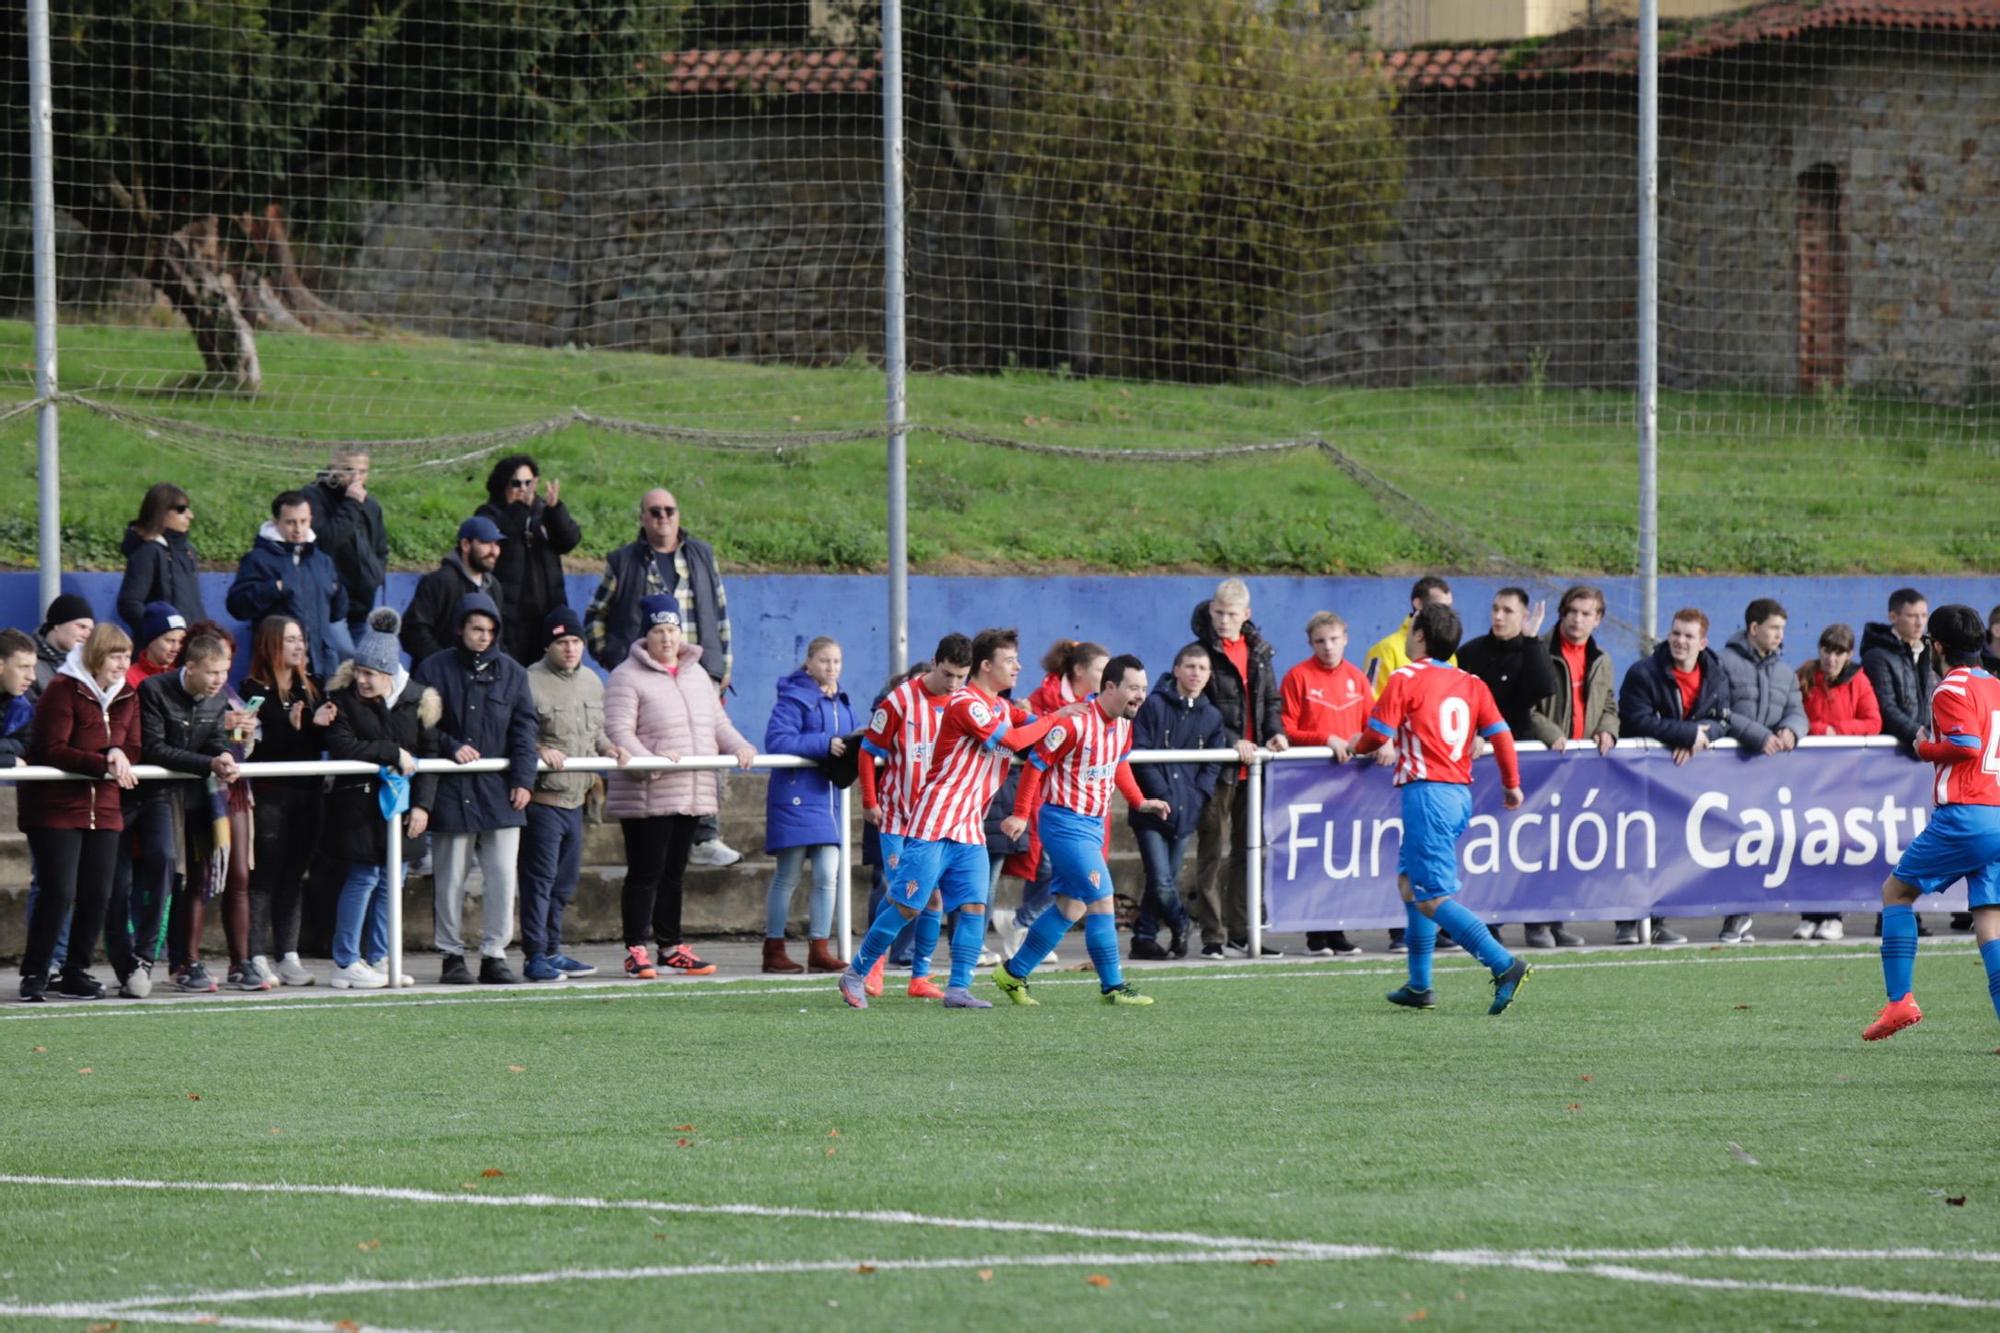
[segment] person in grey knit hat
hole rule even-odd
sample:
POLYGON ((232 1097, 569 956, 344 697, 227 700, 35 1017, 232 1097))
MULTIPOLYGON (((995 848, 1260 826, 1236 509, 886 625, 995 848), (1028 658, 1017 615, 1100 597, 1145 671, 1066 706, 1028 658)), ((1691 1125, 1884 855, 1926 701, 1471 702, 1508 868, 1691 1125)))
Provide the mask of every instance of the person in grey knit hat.
POLYGON ((401 619, 391 610, 385 615, 386 608, 379 608, 368 617, 366 627, 357 640, 353 661, 355 665, 391 676, 397 675, 400 669, 401 647, 397 634, 401 619))

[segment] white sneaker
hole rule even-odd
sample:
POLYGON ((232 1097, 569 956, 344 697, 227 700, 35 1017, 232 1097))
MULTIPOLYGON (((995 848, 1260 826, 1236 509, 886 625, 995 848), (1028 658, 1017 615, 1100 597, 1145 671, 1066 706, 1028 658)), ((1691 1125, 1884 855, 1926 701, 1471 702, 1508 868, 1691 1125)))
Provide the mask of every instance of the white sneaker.
POLYGON ((1802 920, 1797 927, 1793 930, 1791 938, 1795 940, 1807 940, 1815 937, 1817 923, 1802 920))
POLYGON ((990 967, 998 965, 1002 960, 1002 956, 993 949, 982 949, 977 966, 982 967, 990 967))
POLYGON ((1719 942, 1727 944, 1746 944, 1756 942, 1751 930, 1753 918, 1746 914, 1726 916, 1718 937, 1719 942))
POLYGON ((370 990, 386 988, 388 984, 387 978, 358 959, 355 963, 342 967, 336 967, 332 975, 331 985, 333 989, 348 990, 370 990))
POLYGON ((251 958, 250 963, 253 972, 267 983, 267 988, 274 988, 281 984, 280 978, 267 957, 262 955, 258 955, 251 958))
POLYGON ((719 837, 695 845, 690 851, 689 865, 721 868, 733 865, 742 860, 742 854, 724 843, 719 837))
POLYGON ((1842 920, 1830 918, 1818 922, 1814 934, 1814 938, 1825 941, 1839 941, 1844 939, 1844 926, 1842 920))
MULTIPOLYGON (((386 958, 370 960, 369 965, 371 969, 383 975, 385 987, 388 979, 386 958)), ((411 987, 415 984, 412 977, 408 973, 398 975, 396 986, 403 988, 411 987)))
POLYGON ((279 960, 276 970, 276 980, 284 986, 297 987, 310 987, 316 983, 316 976, 303 965, 296 953, 287 953, 279 960))
POLYGON ((151 961, 139 961, 120 983, 119 992, 122 997, 134 999, 146 999, 152 992, 151 961))

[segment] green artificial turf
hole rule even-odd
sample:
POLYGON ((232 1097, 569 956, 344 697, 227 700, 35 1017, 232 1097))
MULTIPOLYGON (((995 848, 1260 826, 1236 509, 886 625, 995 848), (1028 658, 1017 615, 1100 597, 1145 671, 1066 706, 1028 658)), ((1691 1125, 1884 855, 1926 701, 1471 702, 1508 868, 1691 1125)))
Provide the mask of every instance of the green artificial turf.
POLYGON ((1039 984, 1042 1008, 958 1014, 891 995, 865 1014, 844 1010, 829 983, 674 984, 407 1000, 319 995, 303 1001, 78 1006, 0 1013, 0 1174, 370 1186, 436 1191, 446 1202, 0 1183, 0 1309, 66 1301, 71 1318, 4 1319, 36 1328, 103 1324, 111 1301, 251 1318, 343 1320, 405 1328, 754 1326, 951 1327, 1321 1326, 1860 1328, 1920 1318, 1924 1327, 1990 1328, 2000 1296, 1992 1243, 2000 1174, 1991 1154, 1996 1027, 1975 956, 1946 941, 1919 958, 1926 1023, 1879 1046, 1857 1040, 1879 1001, 1879 967, 1869 947, 1567 956, 1541 968, 1510 1015, 1486 1018, 1484 977, 1463 959, 1440 964, 1438 1012, 1392 1010, 1393 962, 1146 972, 1151 1010, 1103 1008, 1089 978, 1060 973, 1039 984), (1184 1262, 1205 1247, 1150 1238, 1037 1235, 860 1220, 677 1213, 672 1203, 870 1210, 1192 1234, 1249 1240, 1222 1263, 1184 1262), (1438 1252, 1698 1247, 1696 1256, 1568 1260, 1609 1273, 1531 1271, 1438 1252), (163 1305, 177 1295, 306 1284, 458 1278, 473 1283, 444 1291, 359 1291, 163 1305), (1715 1256, 1733 1246, 1988 1251, 1987 1259, 1715 1256), (632 1276, 624 1270, 809 1262, 831 1271, 632 1276), (616 1209, 462 1203, 530 1194, 655 1203, 616 1209), (1812 1290, 1716 1289, 1636 1280, 1657 1273, 1812 1290), (1931 1293, 1986 1308, 1835 1294, 1835 1288, 1931 1293), (575 1269, 599 1272, 509 1288, 482 1278, 575 1269), (1298 1242, 1383 1246, 1392 1254, 1302 1254, 1298 1242), (934 1271, 896 1269, 908 1260, 953 1261, 934 1271))

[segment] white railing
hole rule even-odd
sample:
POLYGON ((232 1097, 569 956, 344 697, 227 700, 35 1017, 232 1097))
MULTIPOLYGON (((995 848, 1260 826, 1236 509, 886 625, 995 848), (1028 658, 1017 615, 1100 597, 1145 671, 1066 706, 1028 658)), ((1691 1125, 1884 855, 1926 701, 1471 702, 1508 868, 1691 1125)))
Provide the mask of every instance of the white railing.
MULTIPOLYGON (((1258 748, 1247 765, 1246 791, 1248 810, 1246 889, 1250 957, 1261 955, 1264 886, 1263 765, 1273 763, 1331 760, 1330 748, 1298 746, 1279 752, 1258 748)), ((841 836, 836 901, 836 930, 842 959, 852 958, 853 811, 851 787, 838 789, 841 836)), ((610 757, 578 756, 567 759, 562 772, 634 772, 727 770, 741 767, 733 757, 720 755, 681 758, 635 757, 622 767, 610 757)), ((380 767, 359 761, 242 762, 238 771, 246 778, 305 778, 329 776, 376 776, 380 767)), ((401 821, 389 820, 388 829, 390 978, 392 987, 401 975, 403 934, 401 821)), ((1133 763, 1244 764, 1235 750, 1138 750, 1130 756, 1133 763)), ((483 758, 462 765, 442 758, 418 761, 417 773, 445 776, 505 772, 511 766, 508 760, 483 758)), ((0 782, 104 781, 41 765, 0 769, 0 782)), ((1900 743, 1893 737, 1802 737, 1799 748, 1894 748, 1900 743)), ((789 755, 757 754, 751 765, 752 770, 812 769, 816 762, 789 755)), ((133 767, 141 781, 194 781, 206 777, 143 764, 133 767)), ((1620 740, 1615 748, 1626 751, 1672 749, 1652 740, 1620 740)), ((1580 760, 1600 758, 1594 744, 1579 740, 1566 753, 1580 760)), ((1536 741, 1516 741, 1522 752, 1541 752, 1547 748, 1536 741)), ((1719 750, 1736 749, 1735 741, 1723 740, 1711 746, 1719 750)), ((538 772, 552 771, 537 763, 538 772)))

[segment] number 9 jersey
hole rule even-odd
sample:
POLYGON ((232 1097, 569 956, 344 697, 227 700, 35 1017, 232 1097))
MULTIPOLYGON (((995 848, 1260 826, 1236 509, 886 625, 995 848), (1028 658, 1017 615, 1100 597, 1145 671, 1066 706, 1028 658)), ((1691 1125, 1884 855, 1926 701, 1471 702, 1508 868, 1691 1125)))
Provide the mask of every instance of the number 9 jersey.
POLYGON ((1386 738, 1392 738, 1397 748, 1396 786, 1415 781, 1471 785, 1475 735, 1489 737, 1509 730, 1486 684, 1474 675, 1434 658, 1408 664, 1392 672, 1370 715, 1368 727, 1386 738))

